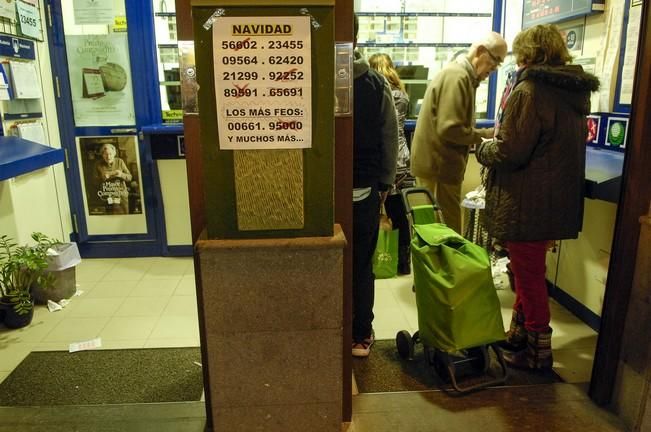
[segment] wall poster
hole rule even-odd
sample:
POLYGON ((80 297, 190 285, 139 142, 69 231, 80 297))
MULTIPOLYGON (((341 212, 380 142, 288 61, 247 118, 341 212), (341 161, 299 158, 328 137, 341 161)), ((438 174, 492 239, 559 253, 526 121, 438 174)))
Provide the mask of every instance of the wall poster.
POLYGON ((294 149, 311 147, 312 136, 311 37, 310 17, 306 16, 271 16, 267 17, 218 17, 213 24, 213 51, 216 95, 218 111, 219 145, 222 150, 229 149, 243 150, 252 149, 294 149))
POLYGON ((130 68, 127 33, 91 35, 80 35, 66 36, 66 42, 75 125, 78 127, 131 125, 135 125, 135 116, 130 68))
POLYGON ((135 136, 125 136, 111 137, 79 137, 79 144, 80 156, 83 173, 83 181, 88 214, 105 216, 114 215, 142 214, 141 170, 139 162, 137 140, 135 136))

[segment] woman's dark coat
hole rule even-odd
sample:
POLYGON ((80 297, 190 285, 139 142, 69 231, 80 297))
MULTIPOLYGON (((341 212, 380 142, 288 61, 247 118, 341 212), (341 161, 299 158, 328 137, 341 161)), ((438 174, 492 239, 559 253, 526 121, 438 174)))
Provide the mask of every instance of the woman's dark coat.
POLYGON ((479 162, 489 168, 486 181, 486 205, 483 222, 489 234, 497 239, 512 241, 532 241, 576 238, 582 226, 584 197, 585 149, 587 134, 586 116, 590 111, 590 92, 598 89, 599 83, 596 77, 583 71, 580 66, 569 65, 565 66, 530 66, 523 70, 507 102, 498 132, 494 140, 483 143, 475 154, 479 162))

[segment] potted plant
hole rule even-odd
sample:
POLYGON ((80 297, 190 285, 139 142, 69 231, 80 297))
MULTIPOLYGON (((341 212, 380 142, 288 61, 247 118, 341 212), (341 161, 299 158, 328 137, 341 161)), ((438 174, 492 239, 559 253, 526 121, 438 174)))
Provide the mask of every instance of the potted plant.
POLYGON ((33 316, 34 301, 31 294, 32 285, 38 284, 44 287, 51 286, 54 277, 44 271, 48 267, 47 250, 54 241, 39 233, 34 233, 31 238, 37 242, 35 246, 18 246, 6 235, 0 236, 0 304, 4 309, 4 324, 10 328, 20 328, 30 324, 33 316))

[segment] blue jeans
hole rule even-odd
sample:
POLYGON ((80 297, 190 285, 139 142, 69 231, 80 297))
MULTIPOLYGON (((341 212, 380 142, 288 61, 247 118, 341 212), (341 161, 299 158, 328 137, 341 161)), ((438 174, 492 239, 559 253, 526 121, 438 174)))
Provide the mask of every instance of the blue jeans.
POLYGON ((374 296, 374 285, 375 279, 372 266, 372 257, 377 244, 380 208, 380 200, 378 189, 373 187, 369 196, 363 200, 353 203, 353 319, 352 334, 354 342, 360 342, 371 335, 372 331, 374 296))

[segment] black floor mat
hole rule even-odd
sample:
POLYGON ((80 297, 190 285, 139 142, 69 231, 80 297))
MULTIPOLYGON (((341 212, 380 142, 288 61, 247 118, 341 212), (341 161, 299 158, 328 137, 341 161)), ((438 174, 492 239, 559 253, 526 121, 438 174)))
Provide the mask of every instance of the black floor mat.
MULTIPOLYGON (((379 340, 372 346, 370 356, 366 358, 353 358, 353 370, 359 393, 397 392, 402 391, 416 391, 438 389, 450 390, 452 386, 445 380, 439 378, 430 364, 425 359, 422 345, 416 345, 414 358, 410 360, 402 359, 397 352, 395 340, 379 340)), ((519 370, 508 368, 508 376, 504 385, 512 386, 545 384, 563 381, 554 371, 539 372, 519 370)), ((499 375, 499 367, 493 354, 490 369, 488 375, 468 369, 469 374, 459 377, 459 381, 465 386, 499 375)))
POLYGON ((109 404, 167 402, 200 400, 203 388, 200 348, 162 348, 155 349, 94 350, 71 353, 59 351, 30 353, 0 385, 0 406, 31 406, 109 404))

